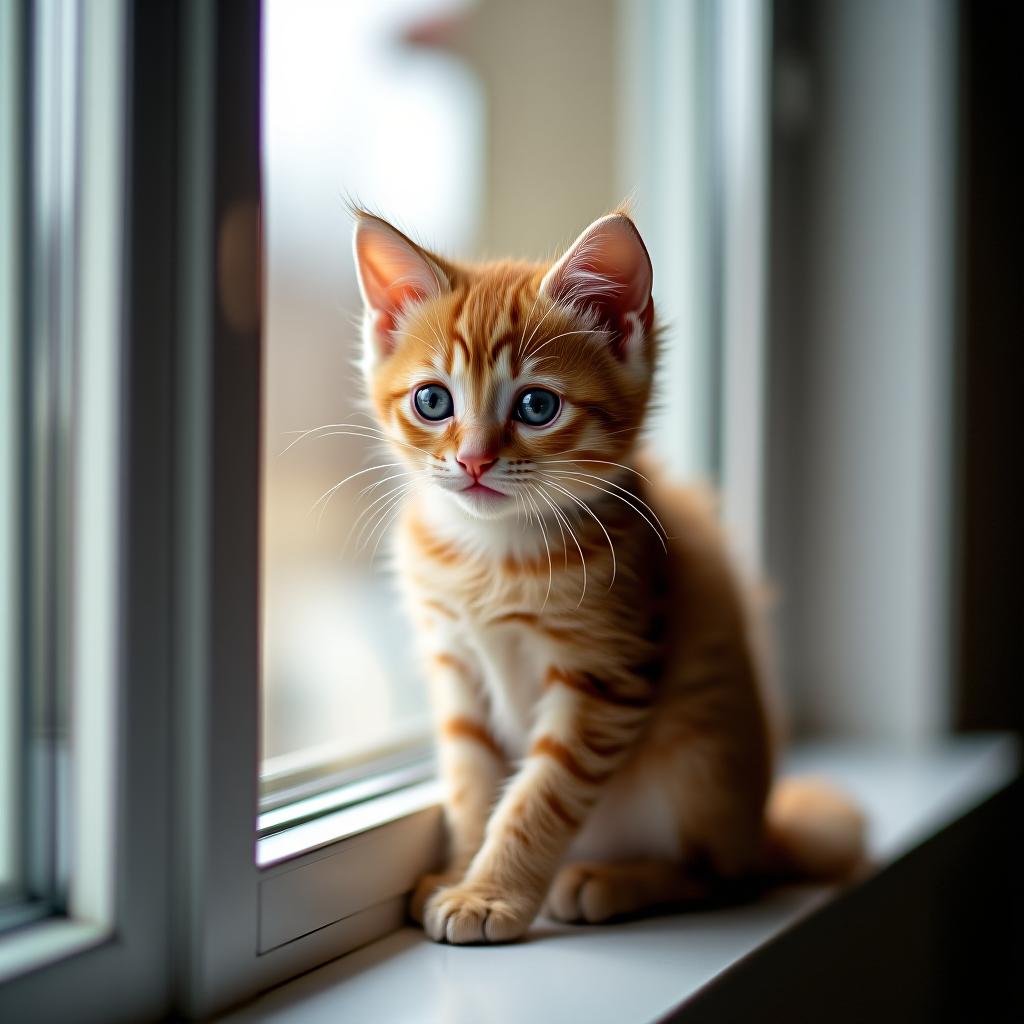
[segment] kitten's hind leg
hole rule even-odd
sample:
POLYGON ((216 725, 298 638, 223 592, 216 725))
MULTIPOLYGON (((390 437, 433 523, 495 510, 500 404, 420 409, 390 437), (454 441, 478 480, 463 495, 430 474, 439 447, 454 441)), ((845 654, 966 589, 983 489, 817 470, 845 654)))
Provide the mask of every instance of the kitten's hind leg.
POLYGON ((559 871, 550 889, 545 909, 547 914, 554 919, 569 922, 597 923, 661 906, 706 901, 713 893, 711 881, 688 871, 684 865, 665 861, 633 861, 618 863, 576 863, 567 865, 559 871))

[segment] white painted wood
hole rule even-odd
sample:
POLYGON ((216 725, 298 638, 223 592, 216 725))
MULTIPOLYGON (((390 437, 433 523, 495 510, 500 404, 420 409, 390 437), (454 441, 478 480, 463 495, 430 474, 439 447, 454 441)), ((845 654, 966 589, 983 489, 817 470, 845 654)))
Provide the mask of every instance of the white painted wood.
MULTIPOLYGON (((520 1024, 585 1020, 594 1024, 636 1024, 658 1019, 731 965, 834 897, 835 888, 810 886, 780 889, 751 905, 661 917, 610 926, 566 926, 538 920, 523 943, 493 947, 463 948, 431 943, 410 926, 274 991, 222 1019, 227 1024, 334 1024, 338 1021, 415 1021, 419 1024, 520 1024)), ((795 751, 786 769, 828 777, 847 788, 866 808, 870 823, 870 849, 881 869, 1009 784, 1018 771, 1019 747, 1013 740, 987 738, 946 743, 923 752, 850 745, 820 745, 795 751)))
POLYGON ((716 397, 716 342, 711 325, 716 276, 712 230, 714 156, 711 144, 710 56, 706 49, 711 8, 700 0, 619 0, 617 5, 619 82, 617 114, 620 194, 635 199, 634 216, 651 256, 654 269, 654 298, 658 315, 666 329, 649 432, 656 453, 679 479, 713 480, 715 472, 718 403, 716 397))
MULTIPOLYGON (((13 681, 17 668, 17 644, 20 599, 15 582, 15 564, 20 549, 18 503, 8 497, 17 493, 19 436, 17 391, 20 369, 16 340, 20 335, 22 273, 18 240, 14 227, 20 203, 22 155, 19 134, 18 29, 19 7, 11 3, 0 5, 0 494, 5 496, 0 502, 0 678, 13 681)), ((17 755, 21 709, 20 693, 15 685, 0 685, 0 886, 18 887, 22 868, 17 830, 22 779, 17 755)))
POLYGON ((724 518, 742 568, 755 579, 763 569, 764 465, 766 339, 768 127, 770 8, 763 0, 724 0, 718 8, 717 38, 720 115, 722 290, 722 426, 721 481, 724 518))
MULTIPOLYGON (((422 874, 439 865, 444 846, 440 810, 436 805, 415 813, 395 809, 402 817, 336 843, 299 860, 287 862, 277 872, 265 872, 259 886, 259 952, 264 953, 377 904, 408 893, 422 874)), ((437 801, 437 787, 432 785, 430 799, 437 801)), ((387 796, 370 804, 387 803, 387 796)))

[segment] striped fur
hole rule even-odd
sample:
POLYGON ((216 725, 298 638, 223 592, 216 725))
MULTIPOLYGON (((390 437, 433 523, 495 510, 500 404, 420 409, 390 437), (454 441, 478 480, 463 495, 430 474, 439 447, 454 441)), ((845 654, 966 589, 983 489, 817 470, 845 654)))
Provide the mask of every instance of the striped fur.
MULTIPOLYGON (((355 247, 366 306, 364 367, 374 412, 408 477, 401 495, 395 559, 432 689, 450 838, 449 866, 420 882, 411 909, 432 938, 457 943, 511 940, 524 932, 547 896, 549 912, 562 919, 597 921, 667 902, 703 898, 719 883, 786 863, 786 835, 766 819, 773 756, 743 595, 731 568, 713 512, 698 493, 674 487, 639 459, 636 447, 649 399, 660 337, 650 298, 650 262, 632 222, 621 212, 594 223, 556 265, 503 262, 465 267, 426 252, 379 219, 359 213, 355 247), (531 428, 510 418, 515 397, 528 385, 548 388, 561 396, 562 410, 550 426, 531 428), (454 417, 433 424, 418 418, 411 395, 424 384, 444 385, 454 398, 454 417), (503 496, 464 494, 470 478, 458 459, 470 449, 491 453, 496 461, 479 480, 503 496)), ((848 803, 838 800, 849 838, 829 849, 828 875, 845 873, 860 855, 860 821, 848 803)), ((815 859, 804 845, 801 872, 815 859)))

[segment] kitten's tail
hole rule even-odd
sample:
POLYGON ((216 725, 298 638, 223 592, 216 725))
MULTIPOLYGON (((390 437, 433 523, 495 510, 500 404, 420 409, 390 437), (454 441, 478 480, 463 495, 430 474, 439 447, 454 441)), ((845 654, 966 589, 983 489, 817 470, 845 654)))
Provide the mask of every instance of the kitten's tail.
POLYGON ((866 823, 863 814, 848 796, 827 782, 811 778, 785 778, 776 782, 769 796, 766 812, 766 870, 771 877, 782 880, 836 880, 848 877, 864 864, 866 823))

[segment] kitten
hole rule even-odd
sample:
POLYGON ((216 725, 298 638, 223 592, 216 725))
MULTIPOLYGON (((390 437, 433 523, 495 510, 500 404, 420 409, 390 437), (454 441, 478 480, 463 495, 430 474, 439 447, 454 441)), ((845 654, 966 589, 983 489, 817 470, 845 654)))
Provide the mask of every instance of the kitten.
POLYGON ((380 428, 411 475, 397 534, 397 564, 432 691, 450 844, 447 868, 420 881, 410 909, 432 939, 454 943, 499 942, 522 936, 541 907, 558 920, 597 922, 664 904, 706 900, 723 884, 754 876, 837 878, 851 871, 862 855, 862 820, 846 798, 818 783, 787 781, 771 791, 772 749, 744 597, 711 509, 696 493, 675 487, 641 464, 635 449, 648 404, 661 336, 652 303, 652 263, 632 220, 622 211, 597 220, 554 265, 517 262, 459 265, 424 250, 383 220, 357 210, 354 247, 365 311, 363 369, 380 428))

